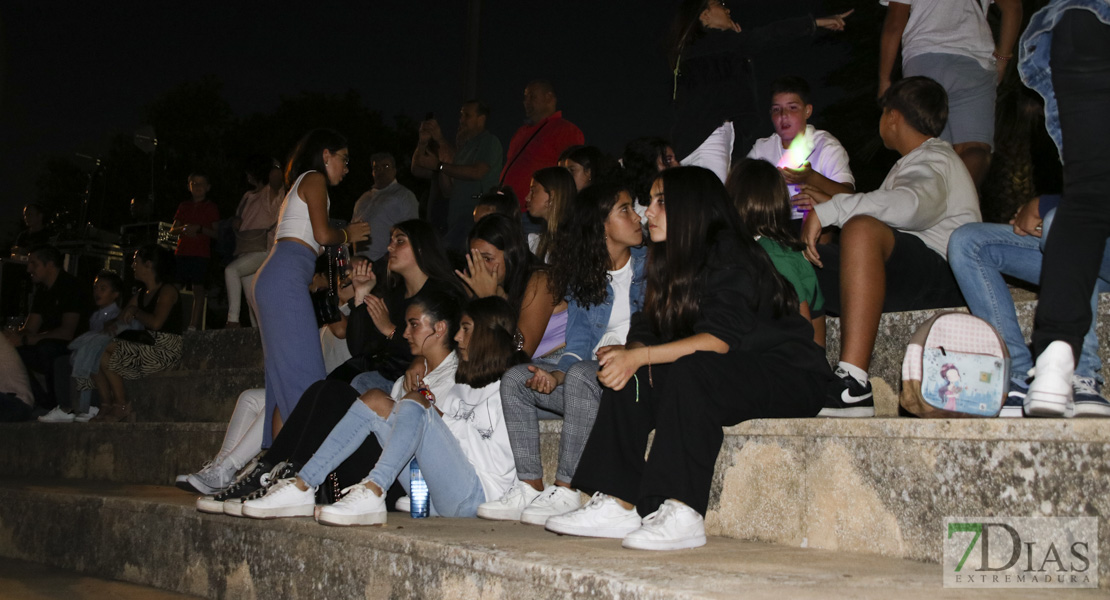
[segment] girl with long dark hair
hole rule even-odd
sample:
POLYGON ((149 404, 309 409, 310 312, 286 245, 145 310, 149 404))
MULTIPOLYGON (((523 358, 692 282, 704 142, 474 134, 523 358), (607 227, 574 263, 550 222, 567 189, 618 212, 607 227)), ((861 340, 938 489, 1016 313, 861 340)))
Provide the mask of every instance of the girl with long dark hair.
POLYGON ((507 372, 502 383, 502 398, 519 481, 499 500, 481 505, 478 516, 496 520, 517 520, 542 526, 548 518, 581 507, 579 491, 570 486, 583 448, 593 425, 602 391, 597 378, 598 364, 594 354, 599 348, 624 343, 632 314, 643 308, 646 253, 639 216, 633 209, 631 192, 619 184, 601 182, 581 190, 569 212, 554 249, 558 259, 551 267, 552 287, 568 298, 566 348, 556 365, 534 364, 517 366, 507 372), (540 408, 564 416, 555 484, 543 489, 540 454, 539 415, 540 408))
POLYGON ((674 74, 673 98, 676 113, 670 138, 683 165, 705 167, 714 172, 722 182, 726 179, 735 140, 739 138, 744 148, 749 147, 763 114, 757 110, 751 59, 757 52, 813 35, 818 27, 840 32, 844 27, 844 19, 854 11, 817 19, 809 15, 780 21, 755 29, 744 29, 734 21, 723 0, 683 0, 672 26, 670 49, 670 64, 674 74))
POLYGON ((798 299, 739 218, 718 178, 712 172, 694 166, 663 171, 652 187, 647 216, 649 234, 653 242, 648 263, 645 307, 633 317, 626 345, 599 348, 599 381, 605 387, 595 425, 581 457, 572 485, 595 494, 582 509, 548 519, 545 527, 560 534, 622 538, 624 547, 644 549, 681 549, 705 544, 703 516, 708 509, 713 467, 723 441, 722 427, 757 418, 814 417, 822 407, 827 383, 833 378, 823 350, 813 342, 811 325, 797 313, 798 299), (655 431, 650 457, 645 462, 648 434, 655 431))
MULTIPOLYGON (((260 518, 314 515, 316 487, 322 484, 325 477, 372 433, 384 450, 363 481, 347 488, 341 500, 319 510, 318 522, 331 525, 372 525, 386 522, 385 492, 416 457, 428 486, 430 504, 440 516, 473 517, 480 503, 503 494, 514 478, 513 461, 501 409, 499 381, 505 370, 528 359, 519 349, 514 312, 502 298, 482 298, 469 303, 459 319, 459 308, 432 296, 417 298, 409 308, 405 335, 416 353, 422 353, 436 369, 454 370, 454 384, 442 391, 429 387, 406 393, 399 379, 391 396, 376 390, 364 395, 347 413, 296 477, 280 481, 262 497, 244 502, 243 515, 260 518)), ((407 484, 409 478, 401 476, 400 483, 407 484)))
POLYGON ((342 229, 332 228, 328 222, 329 198, 327 188, 340 182, 348 171, 349 152, 346 139, 332 130, 318 129, 310 132, 298 143, 286 167, 285 182, 288 193, 282 204, 273 247, 266 261, 257 273, 252 296, 258 318, 265 359, 266 407, 263 447, 267 447, 308 386, 326 376, 315 315, 308 290, 322 246, 362 241, 369 237, 369 223, 353 223, 342 229))

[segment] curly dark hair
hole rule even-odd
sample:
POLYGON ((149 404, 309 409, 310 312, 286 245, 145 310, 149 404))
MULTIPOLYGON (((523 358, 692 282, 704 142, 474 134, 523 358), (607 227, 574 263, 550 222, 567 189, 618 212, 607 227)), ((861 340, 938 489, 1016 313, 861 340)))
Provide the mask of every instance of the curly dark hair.
POLYGON ((559 258, 551 264, 549 286, 554 296, 572 299, 584 307, 598 305, 605 301, 611 261, 605 239, 605 223, 621 192, 632 195, 627 187, 613 182, 602 182, 587 187, 580 192, 567 212, 567 218, 559 233, 554 249, 554 256, 559 258))

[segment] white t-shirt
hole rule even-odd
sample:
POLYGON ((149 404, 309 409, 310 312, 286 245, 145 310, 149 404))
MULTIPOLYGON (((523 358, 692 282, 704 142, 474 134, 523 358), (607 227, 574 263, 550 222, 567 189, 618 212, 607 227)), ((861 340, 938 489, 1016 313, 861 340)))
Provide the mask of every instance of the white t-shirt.
POLYGON ((515 462, 503 415, 500 393, 500 381, 495 381, 479 389, 458 382, 442 394, 437 394, 437 407, 443 412, 442 419, 459 443, 464 454, 474 469, 482 485, 487 502, 501 498, 517 482, 515 462))
MULTIPOLYGON (((805 132, 800 135, 805 140, 804 147, 813 149, 808 152, 789 151, 782 147, 782 138, 776 133, 768 137, 757 140, 748 154, 748 158, 765 160, 779 167, 796 168, 808 161, 814 171, 833 181, 851 185, 855 184, 854 176, 849 167, 849 156, 844 148, 834 135, 822 130, 818 130, 812 125, 807 124, 805 132)), ((800 191, 800 186, 791 184, 788 187, 791 198, 800 191)), ((804 213, 796 210, 791 218, 802 218, 804 213)), ((791 147, 798 148, 793 141, 791 147)))
POLYGON ((606 329, 598 344, 593 350, 594 358, 598 349, 605 346, 614 345, 624 345, 629 330, 631 314, 630 291, 633 278, 633 262, 630 257, 623 268, 613 271, 608 271, 614 295, 614 301, 606 329))
POLYGON ((902 47, 903 65, 910 59, 922 54, 933 53, 957 54, 975 59, 986 69, 992 69, 991 56, 994 50, 993 36, 986 18, 986 12, 993 0, 879 0, 885 6, 892 2, 909 5, 911 9, 910 16, 902 36, 902 47))

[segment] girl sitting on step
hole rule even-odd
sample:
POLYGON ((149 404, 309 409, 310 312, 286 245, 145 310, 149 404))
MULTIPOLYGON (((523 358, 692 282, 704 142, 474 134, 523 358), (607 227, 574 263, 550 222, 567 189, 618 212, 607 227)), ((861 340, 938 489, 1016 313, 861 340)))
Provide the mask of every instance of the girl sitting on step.
POLYGON ((263 497, 243 502, 243 516, 266 518, 315 515, 315 488, 372 433, 383 447, 382 455, 361 483, 348 487, 339 502, 319 508, 318 522, 333 525, 377 525, 386 521, 385 491, 400 476, 401 485, 408 487, 407 467, 415 455, 428 486, 431 507, 441 516, 474 517, 479 503, 502 496, 515 480, 512 452, 504 424, 499 393, 500 379, 505 370, 527 360, 516 325, 516 316, 507 302, 497 297, 470 301, 460 319, 458 309, 447 297, 433 295, 426 299, 419 296, 409 308, 405 336, 416 353, 421 352, 435 368, 455 369, 455 384, 438 393, 428 382, 418 390, 405 392, 403 378, 395 384, 392 396, 372 389, 353 405, 297 476, 277 482, 263 497))
POLYGON ((798 312, 797 297, 741 221, 718 177, 701 167, 679 167, 661 172, 651 188, 647 219, 651 241, 644 310, 633 316, 626 344, 598 349, 599 381, 604 387, 597 417, 571 484, 595 494, 581 509, 547 519, 546 528, 560 534, 623 539, 624 547, 661 550, 698 547, 705 543, 703 516, 707 512, 714 465, 723 441, 722 427, 757 418, 814 417, 822 407, 826 384, 833 378, 823 350, 812 339, 812 327, 798 312), (650 431, 656 431, 649 459, 644 459, 650 431))

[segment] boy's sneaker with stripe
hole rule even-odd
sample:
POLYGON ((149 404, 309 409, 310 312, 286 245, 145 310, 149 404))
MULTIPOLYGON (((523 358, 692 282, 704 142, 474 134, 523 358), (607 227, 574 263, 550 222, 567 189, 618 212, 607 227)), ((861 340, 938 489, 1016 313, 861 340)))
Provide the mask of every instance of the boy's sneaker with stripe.
POLYGON ((1101 395, 1101 385, 1095 378, 1087 377, 1073 376, 1074 417, 1110 417, 1110 402, 1101 395))
POLYGON ((834 372, 837 379, 828 384, 825 406, 819 413, 818 417, 829 417, 852 418, 873 417, 875 413, 871 382, 861 383, 841 367, 837 367, 834 372))

